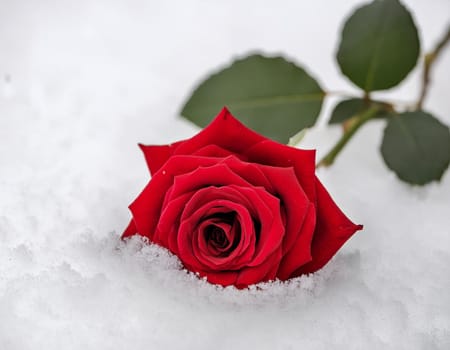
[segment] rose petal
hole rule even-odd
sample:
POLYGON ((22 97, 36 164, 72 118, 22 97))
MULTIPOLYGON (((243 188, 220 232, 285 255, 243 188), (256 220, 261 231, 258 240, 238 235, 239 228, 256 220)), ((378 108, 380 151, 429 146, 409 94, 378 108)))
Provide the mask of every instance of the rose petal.
POLYGON ((267 177, 261 165, 257 164, 249 163, 241 160, 235 157, 231 156, 224 159, 221 161, 225 164, 237 174, 244 179, 253 186, 258 186, 263 187, 269 192, 276 195, 277 191, 274 187, 272 183, 267 177))
POLYGON ((205 128, 199 133, 190 139, 185 141, 174 150, 174 154, 191 154, 205 146, 213 144, 237 154, 241 154, 245 155, 245 150, 261 141, 267 140, 268 139, 248 128, 234 117, 231 114, 225 106, 217 117, 205 128))
POLYGON ((234 153, 226 149, 216 145, 212 144, 203 147, 196 151, 192 153, 192 155, 199 156, 214 157, 221 158, 225 158, 229 156, 234 156, 242 160, 246 160, 246 157, 242 155, 234 153))
POLYGON ((314 272, 322 268, 335 254, 341 247, 356 231, 361 230, 364 226, 353 224, 343 213, 337 206, 319 180, 317 178, 316 183, 317 204, 316 211, 316 226, 312 243, 311 251, 312 257, 312 261, 304 265, 295 271, 291 277, 314 272))
POLYGON ((300 184, 310 201, 315 202, 316 197, 315 180, 315 150, 303 150, 280 144, 270 140, 266 140, 259 143, 246 150, 244 154, 248 157, 249 161, 269 165, 280 167, 293 167, 300 184))
POLYGON ((304 220, 303 220, 301 229, 292 248, 284 255, 281 261, 277 276, 281 280, 285 280, 291 277, 292 273, 305 264, 312 260, 311 251, 311 244, 316 223, 315 207, 310 203, 304 220))
POLYGON ((238 272, 234 271, 203 271, 199 272, 199 275, 206 278, 210 283, 221 285, 225 287, 232 285, 239 289, 242 289, 257 283, 276 279, 276 273, 281 256, 281 249, 279 249, 271 255, 263 264, 253 267, 246 267, 238 272))
POLYGON ((153 238, 154 242, 168 248, 173 254, 178 254, 177 241, 178 229, 181 215, 186 204, 192 196, 192 193, 186 193, 168 202, 167 205, 163 206, 161 216, 156 228, 153 238))
MULTIPOLYGON (((269 166, 260 166, 260 167, 277 192, 276 194, 282 201, 281 206, 285 212, 285 222, 286 232, 283 244, 283 253, 286 254, 292 247, 297 240, 310 204, 309 200, 305 193, 299 184, 295 173, 292 167, 288 168, 284 168, 269 166)), ((310 242, 312 238, 312 231, 310 234, 310 242)), ((309 243, 306 247, 310 247, 309 243)))
POLYGON ((208 167, 199 167, 191 172, 180 175, 175 178, 174 181, 173 191, 171 193, 171 198, 175 198, 181 194, 202 188, 208 186, 221 186, 228 185, 251 186, 253 185, 245 180, 225 164, 221 162, 208 167))
POLYGON ((277 270, 282 256, 282 250, 279 248, 273 253, 263 262, 259 265, 245 268, 241 270, 238 274, 235 284, 238 288, 242 288, 257 283, 275 279, 277 270))
POLYGON ((270 194, 261 187, 257 187, 253 188, 240 189, 257 206, 258 218, 261 224, 259 239, 256 246, 255 254, 248 266, 255 266, 260 264, 277 249, 282 246, 283 239, 285 235, 285 228, 281 216, 279 199, 270 194))
POLYGON ((122 238, 125 238, 136 234, 137 232, 136 226, 133 219, 132 219, 122 235, 122 238))
POLYGON ((209 283, 220 285, 224 287, 232 285, 235 285, 236 280, 238 275, 238 273, 234 271, 223 271, 209 272, 205 272, 201 271, 203 272, 199 272, 200 277, 205 277, 209 283))
POLYGON ((173 154, 174 150, 185 141, 180 141, 167 145, 148 145, 138 144, 144 154, 145 159, 148 167, 152 175, 156 173, 173 154))

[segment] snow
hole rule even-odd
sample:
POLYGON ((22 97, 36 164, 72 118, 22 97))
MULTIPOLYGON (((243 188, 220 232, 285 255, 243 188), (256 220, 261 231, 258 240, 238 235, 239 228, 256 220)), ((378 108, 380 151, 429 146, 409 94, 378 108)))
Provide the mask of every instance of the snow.
MULTIPOLYGON (((133 238, 127 245, 118 239, 129 218, 128 205, 148 181, 148 172, 136 142, 165 143, 192 136, 198 129, 177 116, 190 88, 207 72, 229 62, 231 58, 259 48, 269 53, 282 53, 302 64, 328 89, 356 92, 349 82, 341 77, 333 57, 342 20, 359 1, 281 2, 244 1, 209 2, 201 1, 43 1, 0 1, 0 350, 55 349, 450 349, 450 243, 449 226, 450 175, 422 189, 403 184, 384 165, 378 151, 383 125, 379 121, 367 126, 354 138, 331 169, 321 169, 317 174, 343 209, 354 221, 365 225, 321 272, 284 283, 269 283, 243 291, 215 287, 182 270, 178 260, 162 249, 133 238)), ((406 1, 420 27, 423 48, 430 49, 449 21, 450 4, 445 0, 406 1)), ((446 51, 436 66, 426 108, 449 125, 450 107, 448 101, 450 61, 446 51)), ((299 146, 317 148, 321 156, 339 136, 339 128, 324 128, 325 117, 337 99, 333 98, 326 103, 320 124, 308 133, 299 146)), ((419 72, 413 73, 397 91, 379 95, 409 102, 417 97, 419 72)))

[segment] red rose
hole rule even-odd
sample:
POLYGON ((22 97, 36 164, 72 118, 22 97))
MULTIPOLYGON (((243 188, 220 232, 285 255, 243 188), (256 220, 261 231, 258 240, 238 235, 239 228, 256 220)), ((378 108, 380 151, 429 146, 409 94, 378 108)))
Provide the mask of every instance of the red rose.
POLYGON ((344 243, 363 226, 353 224, 336 205, 315 175, 315 151, 298 149, 283 145, 266 138, 245 127, 224 108, 212 123, 197 135, 187 140, 164 146, 141 146, 153 178, 130 207, 133 217, 122 238, 138 234, 166 248, 179 257, 186 268, 206 277, 209 282, 225 286, 232 285, 241 288, 260 282, 277 279, 284 280, 307 273, 315 272, 324 266, 344 243))

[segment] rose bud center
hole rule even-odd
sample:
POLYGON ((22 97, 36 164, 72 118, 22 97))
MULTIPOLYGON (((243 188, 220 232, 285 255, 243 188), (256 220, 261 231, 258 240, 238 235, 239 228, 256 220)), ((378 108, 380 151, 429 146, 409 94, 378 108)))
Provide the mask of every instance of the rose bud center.
POLYGON ((229 242, 223 229, 219 227, 214 225, 209 225, 205 230, 205 238, 208 243, 208 244, 212 244, 215 248, 221 249, 225 248, 228 244, 229 242))
POLYGON ((241 238, 241 226, 235 212, 229 212, 227 213, 217 213, 209 217, 205 218, 200 226, 202 232, 200 233, 206 244, 211 255, 219 257, 226 257, 238 246, 241 238))

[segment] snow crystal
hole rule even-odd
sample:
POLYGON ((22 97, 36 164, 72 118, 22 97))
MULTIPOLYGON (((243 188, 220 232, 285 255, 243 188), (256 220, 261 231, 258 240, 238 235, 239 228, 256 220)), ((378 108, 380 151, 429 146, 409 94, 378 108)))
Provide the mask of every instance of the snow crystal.
MULTIPOLYGON (((127 207, 150 178, 137 143, 168 143, 191 136, 199 129, 176 116, 191 87, 204 73, 255 47, 271 53, 281 52, 302 63, 329 89, 355 91, 334 66, 333 55, 342 19, 361 1, 282 2, 275 7, 262 5, 261 1, 193 2, 95 1, 30 1, 0 2, 0 350, 64 349, 450 349, 450 247, 449 222, 450 177, 448 172, 441 181, 420 189, 403 184, 384 165, 378 151, 383 125, 380 120, 367 126, 354 138, 331 169, 320 169, 318 175, 343 209, 354 221, 365 225, 321 271, 283 283, 275 281, 241 290, 214 286, 183 269, 178 259, 163 249, 134 237, 125 243, 119 238, 130 217, 127 207)), ((430 48, 448 21, 449 5, 446 1, 425 2, 406 0, 422 30, 423 48, 430 48)), ((448 101, 450 60, 441 59, 436 67, 426 108, 449 124, 450 108, 448 101)), ((300 146, 317 149, 320 157, 339 136, 339 128, 325 128, 323 116, 317 127, 309 131, 300 146)), ((419 72, 413 73, 396 93, 379 94, 408 102, 417 96, 419 72)), ((329 99, 323 108, 325 117, 337 99, 329 99)))

